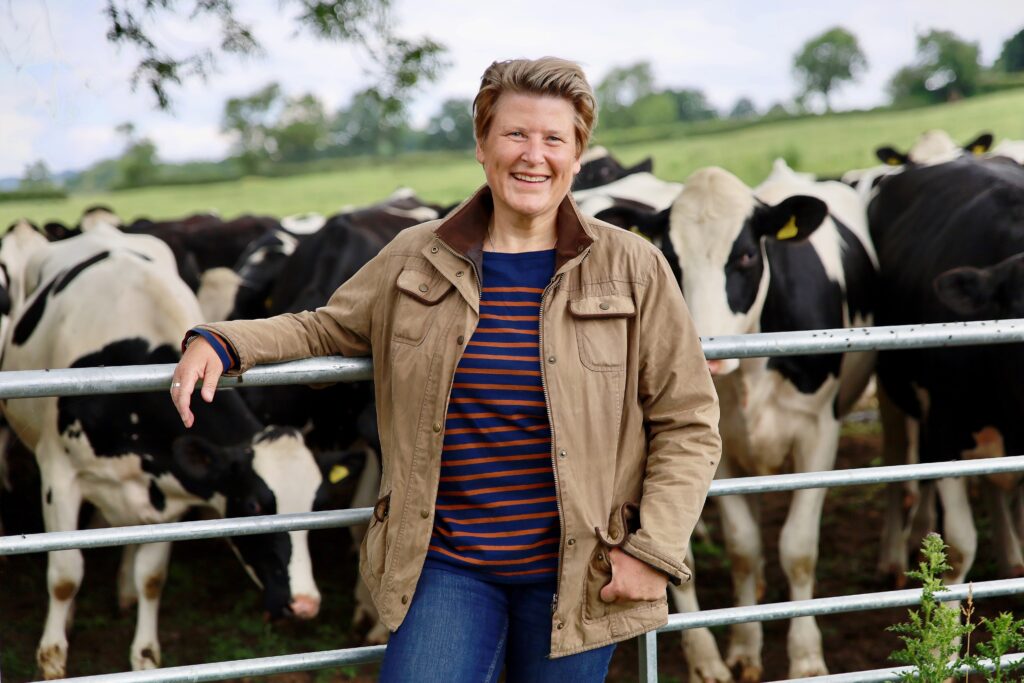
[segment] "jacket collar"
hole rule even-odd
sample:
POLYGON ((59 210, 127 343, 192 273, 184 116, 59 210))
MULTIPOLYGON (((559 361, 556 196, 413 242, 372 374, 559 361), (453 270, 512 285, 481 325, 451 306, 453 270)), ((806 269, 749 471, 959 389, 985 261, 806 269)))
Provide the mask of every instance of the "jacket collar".
MULTIPOLYGON (((482 262, 483 244, 493 209, 493 201, 490 188, 484 184, 475 194, 451 212, 434 231, 435 235, 450 247, 474 263, 479 274, 483 272, 482 262)), ((594 242, 594 236, 589 227, 581 217, 572 196, 567 194, 559 206, 556 217, 556 257, 555 272, 587 249, 594 242)))

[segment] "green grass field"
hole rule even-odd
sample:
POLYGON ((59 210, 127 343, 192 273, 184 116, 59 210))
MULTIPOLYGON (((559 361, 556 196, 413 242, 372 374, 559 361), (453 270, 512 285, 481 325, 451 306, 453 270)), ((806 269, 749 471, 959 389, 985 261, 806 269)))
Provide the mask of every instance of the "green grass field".
MULTIPOLYGON (((612 152, 627 164, 653 155, 656 175, 667 180, 684 181, 693 170, 710 164, 725 167, 752 185, 765 177, 775 157, 785 157, 796 169, 834 176, 846 170, 875 165, 874 149, 886 143, 905 149, 924 130, 943 127, 957 140, 965 143, 983 131, 991 131, 997 138, 1024 139, 1024 88, 942 105, 910 110, 844 114, 761 123, 737 130, 613 146, 612 152)), ((138 217, 171 218, 212 209, 227 217, 247 212, 280 215, 313 211, 329 214, 346 205, 364 205, 380 200, 402 185, 414 188, 423 199, 447 204, 466 197, 484 178, 472 155, 445 154, 412 156, 389 162, 353 164, 350 170, 274 178, 250 177, 239 181, 190 186, 159 187, 90 195, 74 195, 65 200, 0 203, 0 228, 22 216, 39 223, 53 219, 75 223, 84 208, 97 202, 111 206, 127 221, 138 217)))

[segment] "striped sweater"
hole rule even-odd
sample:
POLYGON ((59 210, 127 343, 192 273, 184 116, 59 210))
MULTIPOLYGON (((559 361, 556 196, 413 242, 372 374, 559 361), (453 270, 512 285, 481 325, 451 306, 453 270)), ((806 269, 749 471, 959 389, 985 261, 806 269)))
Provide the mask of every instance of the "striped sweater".
POLYGON ((426 563, 507 583, 551 580, 556 575, 560 529, 551 457, 551 433, 541 378, 539 351, 539 312, 542 293, 554 273, 555 250, 509 254, 485 252, 483 256, 483 284, 479 323, 455 371, 446 420, 434 527, 426 563))

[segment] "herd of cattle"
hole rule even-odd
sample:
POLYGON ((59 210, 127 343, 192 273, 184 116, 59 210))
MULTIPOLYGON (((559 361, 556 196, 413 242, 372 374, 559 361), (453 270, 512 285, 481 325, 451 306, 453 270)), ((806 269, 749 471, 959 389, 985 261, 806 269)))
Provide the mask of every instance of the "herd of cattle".
MULTIPOLYGON (((931 131, 905 154, 881 147, 881 165, 822 182, 779 163, 755 189, 721 168, 698 169, 683 185, 654 177, 650 160, 627 170, 600 147, 588 152, 572 193, 581 211, 643 235, 662 250, 678 279, 702 336, 1024 317, 1024 143, 1004 142, 992 150, 990 134, 959 147, 943 132, 931 131)), ((205 320, 262 317, 317 307, 400 231, 451 209, 427 204, 401 190, 382 203, 330 216, 242 217, 228 222, 212 215, 125 224, 109 209, 94 206, 75 227, 19 221, 0 240, 0 304, 4 370, 174 363, 184 331, 205 320)), ((6 400, 5 421, 39 463, 44 524, 49 531, 75 529, 83 502, 91 503, 111 526, 174 521, 194 506, 232 517, 307 511, 325 506, 342 478, 359 478, 350 506, 366 506, 376 499, 379 473, 374 395, 367 383, 348 383, 317 390, 296 385, 222 392, 214 403, 195 402, 196 426, 186 434, 166 394, 134 394, 6 400)), ((1024 393, 1008 378, 1024 368, 1024 348, 1017 344, 971 348, 910 350, 708 362, 721 398, 724 451, 719 477, 831 469, 835 462, 841 419, 876 374, 887 462, 934 461, 1024 453, 1024 393)), ((900 578, 906 566, 911 529, 934 529, 940 508, 943 535, 951 550, 951 581, 962 581, 974 560, 977 538, 964 479, 947 479, 919 489, 914 510, 905 510, 902 486, 889 489, 879 568, 900 578)), ((263 606, 272 617, 314 618, 320 603, 304 531, 234 539, 240 559, 264 592, 263 606)), ((125 548, 117 580, 120 607, 139 606, 130 659, 134 669, 160 666, 157 612, 169 555, 169 543, 125 548)), ((64 676, 73 603, 85 570, 79 550, 51 552, 47 574, 49 607, 36 661, 47 678, 64 676)), ((764 564, 756 506, 742 496, 717 497, 738 605, 755 604, 764 591, 764 564)), ((796 491, 779 539, 779 554, 793 601, 812 598, 824 491, 796 491)), ((761 625, 734 625, 724 659, 708 629, 684 631, 683 645, 693 681, 761 678, 761 625)), ((984 481, 1005 574, 1024 576, 1024 505, 1017 475, 984 481)), ((820 633, 813 617, 793 619, 787 639, 791 678, 827 673, 820 633)), ((694 582, 670 590, 680 611, 699 610, 694 582)), ((355 620, 376 620, 364 591, 357 587, 355 620)), ((383 643, 388 632, 377 624, 367 640, 383 643)))

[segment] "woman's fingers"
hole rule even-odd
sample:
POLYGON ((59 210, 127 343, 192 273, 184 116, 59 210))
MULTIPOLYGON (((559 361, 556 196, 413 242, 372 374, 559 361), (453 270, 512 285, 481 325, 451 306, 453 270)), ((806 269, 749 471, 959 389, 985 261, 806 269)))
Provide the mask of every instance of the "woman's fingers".
POLYGON ((223 366, 216 352, 205 339, 200 338, 190 343, 174 371, 170 391, 172 401, 185 427, 190 428, 194 422, 194 416, 190 408, 192 394, 198 381, 203 380, 201 395, 205 401, 212 402, 218 381, 223 371, 223 366))

